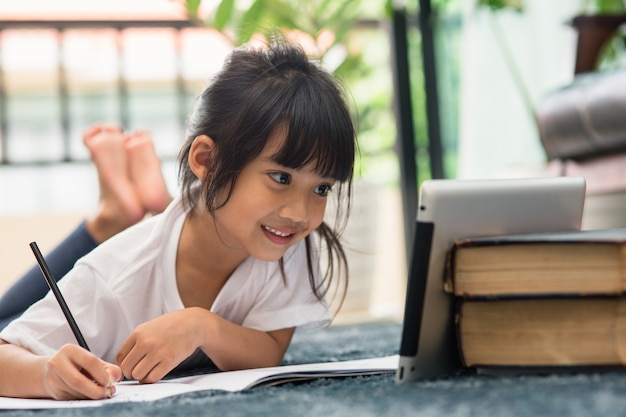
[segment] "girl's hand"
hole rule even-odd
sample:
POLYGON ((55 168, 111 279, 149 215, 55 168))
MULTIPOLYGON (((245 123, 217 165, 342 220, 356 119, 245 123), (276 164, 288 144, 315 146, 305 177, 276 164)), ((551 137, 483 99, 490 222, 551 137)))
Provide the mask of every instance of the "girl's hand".
POLYGON ((187 308, 187 309, 171 312, 138 326, 124 343, 117 354, 116 361, 121 368, 126 378, 135 379, 143 383, 153 383, 158 381, 194 352, 201 344, 201 319, 198 314, 202 315, 205 310, 198 308, 187 308))
POLYGON ((47 361, 44 372, 44 386, 50 397, 58 400, 81 399, 95 399, 110 398, 115 392, 114 382, 119 382, 122 378, 122 372, 118 366, 105 362, 88 351, 76 345, 66 344, 47 361))

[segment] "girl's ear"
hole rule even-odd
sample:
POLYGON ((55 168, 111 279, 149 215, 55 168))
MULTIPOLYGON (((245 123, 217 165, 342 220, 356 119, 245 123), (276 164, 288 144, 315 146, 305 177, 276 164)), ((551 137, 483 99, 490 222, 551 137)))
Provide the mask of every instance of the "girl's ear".
POLYGON ((193 141, 189 152, 188 161, 190 168, 197 178, 201 180, 205 179, 207 172, 210 167, 212 162, 214 146, 215 146, 214 142, 208 135, 199 135, 193 141))

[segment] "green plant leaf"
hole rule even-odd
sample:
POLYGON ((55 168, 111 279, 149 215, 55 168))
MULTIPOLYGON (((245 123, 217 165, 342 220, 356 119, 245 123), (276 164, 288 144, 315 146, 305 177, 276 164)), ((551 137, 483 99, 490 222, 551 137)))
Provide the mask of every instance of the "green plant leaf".
POLYGON ((198 17, 198 12, 200 4, 201 4, 202 0, 185 0, 185 4, 186 8, 188 14, 191 19, 197 19, 198 17))
POLYGON ((224 29, 229 22, 230 22, 234 12, 235 0, 221 0, 221 1, 216 10, 213 21, 213 26, 220 31, 224 29))
POLYGON ((625 5, 623 0, 595 0, 595 10, 590 10, 590 12, 595 13, 612 14, 619 13, 623 13, 625 10, 625 5))
POLYGON ((267 16, 271 16, 271 25, 285 29, 298 29, 308 33, 310 33, 310 14, 308 14, 302 9, 307 5, 303 2, 297 2, 286 0, 275 0, 265 2, 265 13, 267 16))
POLYGON ((346 38, 348 34, 352 29, 357 19, 356 11, 361 0, 345 0, 339 6, 323 26, 333 29, 335 31, 336 39, 335 43, 342 43, 346 38))
POLYGON ((477 0, 477 7, 486 7, 494 11, 498 11, 506 9, 510 9, 518 12, 522 12, 524 7, 524 0, 477 0))
MULTIPOLYGON (((329 14, 319 13, 323 20, 320 24, 320 26, 329 27, 341 27, 350 26, 356 18, 356 9, 358 9, 359 0, 346 0, 339 2, 336 0, 334 1, 335 9, 329 14), (347 26, 346 23, 350 23, 347 26)), ((325 9, 329 11, 329 8, 325 9)))
POLYGON ((266 0, 255 0, 244 14, 237 29, 237 35, 238 43, 245 43, 256 33, 265 30, 262 21, 264 13, 266 0))

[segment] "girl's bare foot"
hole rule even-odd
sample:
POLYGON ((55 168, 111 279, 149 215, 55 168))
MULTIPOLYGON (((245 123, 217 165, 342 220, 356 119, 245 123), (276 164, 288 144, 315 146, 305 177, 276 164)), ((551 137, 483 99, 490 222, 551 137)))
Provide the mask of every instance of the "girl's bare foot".
POLYGON ((83 142, 88 149, 97 170, 100 189, 100 202, 97 213, 86 222, 87 229, 96 241, 102 242, 139 221, 145 216, 145 210, 137 194, 128 174, 128 161, 124 143, 125 137, 119 128, 111 125, 97 124, 86 130, 83 136, 83 142))
POLYGON ((138 131, 128 135, 125 142, 125 146, 128 162, 128 169, 129 177, 136 194, 147 212, 154 214, 162 212, 172 200, 164 180, 161 168, 161 162, 157 155, 149 132, 145 131, 138 131))

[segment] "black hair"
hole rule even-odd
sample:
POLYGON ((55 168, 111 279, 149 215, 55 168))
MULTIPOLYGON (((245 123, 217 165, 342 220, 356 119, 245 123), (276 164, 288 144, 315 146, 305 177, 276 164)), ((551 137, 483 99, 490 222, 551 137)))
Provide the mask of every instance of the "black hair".
POLYGON ((338 199, 337 217, 333 228, 323 222, 316 230, 328 256, 328 268, 320 287, 315 285, 310 236, 305 237, 310 284, 315 295, 321 300, 330 288, 335 274, 335 262, 339 262, 339 270, 345 278, 343 284, 337 286, 344 296, 348 281, 346 256, 340 241, 340 235, 345 225, 350 206, 353 170, 357 149, 355 129, 340 83, 334 77, 308 58, 302 48, 279 39, 273 39, 266 48, 241 47, 234 50, 226 60, 222 69, 198 98, 195 109, 188 122, 186 141, 178 156, 179 174, 185 204, 192 208, 202 201, 211 213, 227 203, 240 172, 262 152, 271 136, 278 129, 284 129, 287 138, 272 160, 295 170, 313 162, 316 174, 338 180, 331 193, 338 199), (208 135, 214 142, 211 165, 201 182, 191 170, 188 161, 192 142, 199 135, 208 135), (218 198, 223 190, 228 190, 226 199, 218 198))

